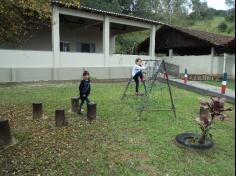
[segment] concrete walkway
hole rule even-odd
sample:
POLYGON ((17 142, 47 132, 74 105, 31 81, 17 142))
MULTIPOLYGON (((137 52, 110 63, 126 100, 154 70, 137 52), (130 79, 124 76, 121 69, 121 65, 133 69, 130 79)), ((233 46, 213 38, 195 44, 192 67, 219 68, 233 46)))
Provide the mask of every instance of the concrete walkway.
POLYGON ((221 88, 219 87, 206 84, 201 83, 196 81, 188 81, 188 83, 186 84, 184 84, 183 80, 172 78, 170 78, 170 84, 177 87, 188 90, 194 92, 204 95, 210 95, 222 97, 226 98, 226 102, 227 101, 231 103, 235 104, 235 90, 227 89, 226 88, 226 93, 225 95, 221 94, 221 88))

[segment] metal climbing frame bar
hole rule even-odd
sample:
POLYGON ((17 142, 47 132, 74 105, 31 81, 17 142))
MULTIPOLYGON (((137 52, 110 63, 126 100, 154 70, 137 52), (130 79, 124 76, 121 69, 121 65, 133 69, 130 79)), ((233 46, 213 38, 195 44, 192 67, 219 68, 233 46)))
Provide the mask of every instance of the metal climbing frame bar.
MULTIPOLYGON (((175 120, 176 118, 176 109, 174 103, 171 87, 169 81, 168 73, 166 68, 165 61, 160 59, 158 60, 143 60, 145 66, 147 67, 146 72, 144 71, 145 75, 146 73, 148 77, 148 84, 151 86, 147 87, 145 83, 144 85, 145 93, 145 97, 143 103, 140 105, 139 110, 139 118, 138 116, 139 120, 143 112, 147 110, 146 105, 149 99, 150 93, 152 92, 154 85, 156 82, 157 81, 164 81, 167 83, 169 95, 170 96, 171 108, 169 109, 153 109, 148 111, 173 111, 175 120), (158 80, 158 76, 162 74, 166 75, 165 76, 165 78, 160 78, 162 79, 158 80)), ((126 97, 126 93, 131 83, 133 78, 131 76, 123 94, 122 99, 122 100, 126 97)))

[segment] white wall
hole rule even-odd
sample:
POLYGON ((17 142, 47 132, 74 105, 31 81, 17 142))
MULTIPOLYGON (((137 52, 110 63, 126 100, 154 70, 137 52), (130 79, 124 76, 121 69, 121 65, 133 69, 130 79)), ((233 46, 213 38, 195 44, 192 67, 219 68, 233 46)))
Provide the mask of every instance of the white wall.
POLYGON ((59 52, 59 64, 58 68, 54 68, 53 63, 53 52, 43 51, 35 51, 13 50, 0 50, 0 82, 12 82, 31 81, 52 80, 54 74, 57 74, 59 80, 68 80, 79 79, 82 73, 83 69, 89 70, 93 76, 99 79, 112 79, 129 78, 131 73, 131 68, 134 64, 137 57, 141 57, 143 59, 149 59, 149 56, 125 55, 110 55, 108 65, 105 65, 105 59, 104 54, 93 53, 69 53, 59 52))
MULTIPOLYGON (((185 69, 186 67, 187 69, 189 74, 209 74, 218 75, 223 73, 223 56, 221 57, 216 56, 212 58, 212 56, 210 55, 206 55, 202 56, 174 56, 166 58, 165 61, 180 66, 180 73, 184 73, 185 69)), ((235 56, 228 56, 227 60, 226 61, 226 69, 229 75, 235 78, 235 72, 234 74, 235 68, 235 56)))
POLYGON ((233 78, 235 78, 235 55, 231 55, 227 57, 226 64, 226 70, 228 74, 232 75, 233 78))
POLYGON ((60 66, 63 67, 98 67, 104 67, 104 56, 103 54, 93 53, 65 53, 61 52, 60 55, 60 66))
POLYGON ((119 66, 120 67, 127 67, 127 66, 129 67, 134 65, 135 64, 135 60, 138 56, 139 57, 144 60, 146 60, 150 59, 150 56, 143 56, 133 55, 129 55, 113 54, 115 55, 111 55, 110 58, 110 66, 115 67, 119 66))
POLYGON ((0 50, 0 68, 37 68, 35 67, 42 68, 52 68, 53 66, 53 53, 49 51, 33 51, 15 50, 0 50))

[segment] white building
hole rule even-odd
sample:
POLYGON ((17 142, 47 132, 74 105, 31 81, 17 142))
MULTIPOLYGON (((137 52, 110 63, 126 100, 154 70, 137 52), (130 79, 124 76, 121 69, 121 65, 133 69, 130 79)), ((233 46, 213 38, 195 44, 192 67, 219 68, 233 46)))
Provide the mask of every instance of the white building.
POLYGON ((93 77, 100 79, 107 79, 128 78, 131 73, 131 67, 138 55, 125 55, 115 54, 115 43, 116 35, 138 31, 150 30, 150 43, 149 56, 138 56, 144 59, 155 59, 155 42, 156 28, 163 23, 141 18, 120 14, 95 9, 81 6, 79 8, 72 5, 69 7, 64 5, 58 1, 54 1, 52 5, 53 9, 52 18, 52 25, 51 29, 47 28, 41 30, 37 32, 28 40, 18 48, 0 48, 0 82, 13 82, 49 80, 79 80, 84 69, 88 70, 93 77))

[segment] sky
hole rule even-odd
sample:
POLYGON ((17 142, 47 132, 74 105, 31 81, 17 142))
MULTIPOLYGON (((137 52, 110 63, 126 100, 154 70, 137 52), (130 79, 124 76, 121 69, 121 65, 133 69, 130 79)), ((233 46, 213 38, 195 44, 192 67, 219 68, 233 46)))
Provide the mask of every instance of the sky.
POLYGON ((208 6, 214 8, 218 10, 226 10, 227 8, 227 6, 225 4, 225 0, 206 0, 208 4, 208 6))

